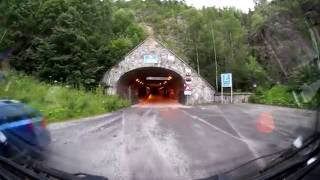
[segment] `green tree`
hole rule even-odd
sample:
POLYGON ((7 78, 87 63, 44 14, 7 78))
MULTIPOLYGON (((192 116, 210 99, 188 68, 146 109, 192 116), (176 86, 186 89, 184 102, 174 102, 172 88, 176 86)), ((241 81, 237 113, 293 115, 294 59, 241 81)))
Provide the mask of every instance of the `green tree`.
POLYGON ((58 81, 70 84, 76 87, 82 87, 91 88, 97 85, 101 79, 103 74, 127 52, 144 39, 145 35, 143 28, 138 25, 134 18, 132 11, 122 10, 121 9, 113 14, 111 8, 111 2, 107 0, 102 1, 98 0, 85 0, 80 2, 76 0, 41 0, 37 1, 6 1, 2 3, 0 7, 4 14, 1 18, 1 24, 6 33, 1 44, 1 50, 9 48, 15 49, 9 61, 15 69, 34 75, 45 81, 58 81))

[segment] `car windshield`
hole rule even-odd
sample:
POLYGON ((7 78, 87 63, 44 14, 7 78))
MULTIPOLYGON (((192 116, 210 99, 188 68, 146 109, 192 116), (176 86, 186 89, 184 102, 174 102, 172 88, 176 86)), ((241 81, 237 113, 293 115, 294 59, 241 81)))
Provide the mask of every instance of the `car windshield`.
MULTIPOLYGON (((320 174, 313 174, 319 163, 319 153, 320 63, 320 4, 319 0, 170 0, 0 0, 0 164, 9 160, 32 171, 34 177, 46 173, 56 177, 78 177, 85 174, 113 179, 197 179, 222 177, 228 179, 286 179, 311 176, 320 178, 320 174), (15 128, 14 133, 3 130, 15 128)), ((7 169, 10 174, 18 177, 17 172, 7 169)))

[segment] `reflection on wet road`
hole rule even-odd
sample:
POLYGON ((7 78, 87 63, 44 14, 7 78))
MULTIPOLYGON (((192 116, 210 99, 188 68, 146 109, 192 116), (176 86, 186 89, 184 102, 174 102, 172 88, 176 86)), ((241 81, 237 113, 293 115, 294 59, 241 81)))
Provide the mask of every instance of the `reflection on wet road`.
POLYGON ((133 106, 136 107, 159 107, 157 108, 166 107, 182 107, 182 105, 178 103, 178 100, 166 97, 165 97, 158 95, 154 95, 150 94, 147 98, 140 99, 140 100, 139 104, 133 106))
MULTIPOLYGON (((171 105, 136 106, 104 116, 78 121, 50 125, 53 140, 47 163, 53 167, 74 173, 83 172, 105 176, 111 179, 193 179, 202 178, 226 171, 246 161, 265 154, 283 149, 289 146, 295 137, 301 134, 310 133, 315 119, 314 114, 309 111, 268 106, 243 104, 239 105, 219 105, 188 107, 172 103, 171 105)), ((265 165, 265 160, 261 160, 247 167, 252 170, 265 165)))

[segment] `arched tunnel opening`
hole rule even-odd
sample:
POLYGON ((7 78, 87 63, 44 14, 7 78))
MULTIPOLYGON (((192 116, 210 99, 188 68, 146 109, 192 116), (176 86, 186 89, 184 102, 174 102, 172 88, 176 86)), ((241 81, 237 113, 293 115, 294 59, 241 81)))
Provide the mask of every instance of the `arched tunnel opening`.
POLYGON ((117 83, 117 92, 120 96, 130 100, 134 103, 178 103, 185 104, 184 87, 184 79, 177 73, 171 70, 163 68, 157 67, 145 67, 132 70, 122 75, 117 83))

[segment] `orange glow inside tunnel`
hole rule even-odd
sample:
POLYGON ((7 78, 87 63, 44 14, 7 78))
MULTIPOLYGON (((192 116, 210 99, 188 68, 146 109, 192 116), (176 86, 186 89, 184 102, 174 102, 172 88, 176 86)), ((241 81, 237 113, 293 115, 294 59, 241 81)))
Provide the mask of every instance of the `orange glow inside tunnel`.
POLYGON ((262 112, 259 116, 256 123, 256 128, 259 132, 266 133, 272 133, 275 127, 274 120, 274 119, 271 113, 269 112, 262 112))
POLYGON ((121 76, 117 83, 117 94, 124 98, 130 100, 134 104, 157 104, 155 103, 166 104, 179 103, 184 104, 185 100, 184 91, 184 80, 182 76, 171 70, 163 68, 157 67, 145 67, 136 69, 130 71, 121 76))
POLYGON ((178 103, 178 100, 174 99, 167 98, 160 95, 155 95, 151 94, 146 98, 144 98, 140 99, 140 104, 174 104, 178 103))

